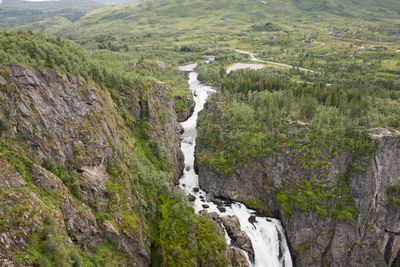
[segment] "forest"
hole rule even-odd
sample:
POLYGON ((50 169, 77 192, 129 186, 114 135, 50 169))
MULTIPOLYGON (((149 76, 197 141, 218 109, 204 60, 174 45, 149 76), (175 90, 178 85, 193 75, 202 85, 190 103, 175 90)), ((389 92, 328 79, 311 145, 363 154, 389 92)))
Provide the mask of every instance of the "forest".
MULTIPOLYGON (((217 61, 208 65, 199 66, 202 79, 211 79, 221 92, 213 95, 208 102, 217 103, 215 111, 202 113, 199 120, 199 133, 198 140, 201 145, 198 154, 199 164, 208 164, 218 173, 229 179, 235 171, 249 164, 285 149, 293 150, 295 160, 305 168, 326 166, 329 170, 329 160, 344 152, 351 152, 356 160, 368 159, 375 152, 375 141, 369 136, 369 130, 379 126, 395 130, 400 126, 399 114, 400 110, 399 100, 390 93, 399 94, 397 90, 380 86, 373 82, 368 83, 363 80, 362 84, 352 83, 350 86, 347 79, 338 79, 336 84, 296 82, 290 80, 290 73, 271 69, 257 70, 240 70, 227 74, 217 61)), ((286 188, 276 192, 277 197, 287 214, 291 214, 297 210, 315 210, 322 216, 327 216, 354 219, 358 213, 353 201, 346 181, 353 172, 363 170, 354 162, 354 170, 342 177, 344 181, 332 188, 324 184, 323 175, 315 180, 302 180, 303 187, 286 188), (339 202, 331 204, 337 194, 348 195, 339 202)))

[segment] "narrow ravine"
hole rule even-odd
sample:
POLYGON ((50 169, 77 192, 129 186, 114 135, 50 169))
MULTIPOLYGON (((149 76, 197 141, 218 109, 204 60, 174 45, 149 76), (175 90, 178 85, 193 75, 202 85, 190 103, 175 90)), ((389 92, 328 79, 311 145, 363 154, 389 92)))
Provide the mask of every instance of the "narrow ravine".
MULTIPOLYGON (((209 212, 216 212, 221 217, 230 215, 234 215, 238 217, 242 230, 247 234, 251 241, 255 253, 254 262, 250 261, 248 255, 247 257, 251 266, 262 267, 277 267, 281 266, 288 267, 292 267, 292 261, 285 234, 281 222, 276 219, 256 216, 254 224, 249 222, 249 217, 255 215, 255 211, 248 209, 242 203, 223 201, 222 205, 227 211, 221 212, 213 202, 207 201, 206 193, 199 188, 198 176, 194 170, 194 155, 197 133, 197 122, 198 114, 202 109, 209 95, 216 91, 211 87, 201 84, 198 78, 198 74, 194 70, 198 64, 191 64, 179 68, 180 70, 189 72, 188 77, 189 87, 193 94, 196 103, 194 111, 191 117, 186 121, 180 124, 184 127, 183 139, 181 147, 185 157, 185 168, 183 176, 181 177, 179 186, 186 194, 190 194, 196 197, 194 204, 195 211, 198 213, 205 208, 209 212)), ((230 241, 230 237, 226 234, 228 245, 230 241)))

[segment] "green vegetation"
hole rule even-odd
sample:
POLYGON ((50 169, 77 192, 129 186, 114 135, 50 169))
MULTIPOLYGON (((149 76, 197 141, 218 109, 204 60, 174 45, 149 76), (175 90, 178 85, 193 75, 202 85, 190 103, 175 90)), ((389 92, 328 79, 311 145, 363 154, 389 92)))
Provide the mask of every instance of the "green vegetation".
MULTIPOLYGON (((25 31, 12 32, 8 31, 1 31, 0 64, 26 64, 41 68, 49 68, 94 81, 100 85, 98 96, 104 108, 101 114, 89 113, 81 126, 84 128, 84 144, 72 146, 74 157, 63 163, 52 157, 43 158, 27 145, 23 133, 11 134, 10 120, 19 120, 14 111, 15 103, 6 103, 2 94, 0 115, 2 133, 0 156, 6 159, 28 182, 27 192, 33 191, 44 205, 36 208, 42 211, 55 211, 62 215, 61 203, 67 193, 76 208, 84 210, 90 206, 98 224, 111 223, 116 230, 131 233, 139 238, 151 238, 153 247, 162 252, 163 257, 160 263, 166 266, 171 262, 179 266, 190 263, 203 264, 211 262, 218 266, 226 265, 224 236, 220 234, 215 224, 194 214, 189 204, 181 194, 171 188, 170 181, 173 170, 169 152, 158 138, 150 135, 150 131, 154 130, 148 114, 150 105, 156 109, 157 120, 161 123, 167 123, 171 115, 163 107, 162 99, 157 100, 158 89, 151 84, 161 80, 172 88, 172 94, 165 91, 165 97, 187 97, 190 93, 183 73, 176 69, 175 65, 202 57, 202 49, 191 52, 184 52, 185 56, 178 58, 181 48, 172 48, 166 51, 159 49, 140 49, 128 56, 122 53, 109 51, 89 51, 64 39, 25 31), (79 163, 91 157, 91 151, 95 151, 89 144, 103 129, 100 123, 103 119, 114 126, 120 139, 120 143, 117 147, 110 142, 114 154, 107 168, 109 179, 105 186, 109 196, 106 201, 97 198, 86 188, 79 169, 79 163), (33 164, 40 165, 60 178, 66 188, 52 192, 37 188, 33 182, 31 168, 33 164), (132 113, 133 101, 140 104, 140 118, 134 118, 132 113), (154 102, 144 103, 144 94, 150 94, 154 102), (184 232, 170 227, 175 225, 188 230, 184 232), (179 251, 186 252, 180 257, 170 258, 170 255, 180 255, 179 251)), ((94 246, 90 251, 83 247, 72 237, 73 244, 68 244, 66 229, 61 218, 57 218, 54 223, 45 216, 35 216, 35 223, 42 224, 29 238, 27 249, 14 253, 14 261, 23 264, 39 264, 45 266, 117 266, 121 261, 131 263, 133 259, 105 240, 94 246)), ((38 134, 50 143, 54 141, 54 138, 42 124, 43 130, 38 134)), ((2 84, 1 89, 4 94, 16 94, 15 88, 2 84)), ((25 211, 18 204, 13 209, 21 209, 14 215, 22 217, 25 211)), ((5 190, 0 193, 1 198, 6 198, 9 192, 5 190)), ((6 219, 0 218, 0 223, 11 224, 6 219)), ((35 114, 35 102, 30 102, 31 108, 35 114)), ((5 70, 1 69, 2 76, 10 76, 5 70)), ((20 218, 14 222, 9 227, 15 227, 20 218)), ((85 85, 77 90, 85 92, 85 85)), ((27 220, 28 225, 33 221, 27 220)))
POLYGON ((77 172, 75 171, 68 172, 67 168, 63 165, 60 164, 56 162, 52 159, 51 158, 47 158, 42 162, 42 167, 43 167, 54 174, 62 180, 64 184, 68 187, 72 194, 78 199, 82 200, 83 195, 79 184, 78 181, 79 176, 77 172))
POLYGON ((253 198, 249 198, 251 199, 242 199, 242 201, 248 208, 253 209, 262 214, 262 213, 269 214, 270 210, 268 206, 261 201, 261 200, 253 198))
MULTIPOLYGON (((276 196, 285 214, 290 215, 298 211, 314 211, 321 216, 327 216, 343 219, 355 219, 358 211, 348 186, 349 180, 355 172, 365 171, 360 165, 353 162, 346 173, 340 174, 337 184, 325 179, 330 171, 330 160, 343 152, 353 153, 353 159, 361 162, 374 153, 375 144, 368 134, 368 129, 376 127, 399 127, 399 100, 390 96, 390 88, 379 87, 373 82, 366 82, 349 84, 347 78, 337 79, 335 84, 327 85, 320 83, 301 83, 289 81, 290 75, 294 75, 297 71, 284 71, 269 69, 255 71, 247 70, 235 71, 228 75, 219 70, 225 64, 217 62, 199 66, 202 79, 210 80, 220 88, 220 92, 212 96, 209 105, 210 110, 200 114, 198 136, 200 164, 207 164, 228 178, 239 168, 245 167, 252 162, 276 153, 285 153, 292 156, 293 160, 301 164, 303 169, 319 169, 319 175, 315 177, 296 177, 294 184, 288 184, 276 191, 276 196)), ((353 79, 357 82, 358 73, 353 71, 353 79)), ((394 189, 390 189, 387 194, 393 194, 394 189)), ((293 176, 288 169, 286 176, 293 176)))
POLYGON ((64 238, 58 234, 57 234, 55 221, 49 214, 45 214, 43 221, 44 225, 37 233, 31 236, 28 242, 28 248, 26 252, 17 252, 14 257, 13 260, 18 263, 37 264, 41 266, 82 266, 82 259, 77 250, 73 248, 71 249, 66 246, 64 238))
POLYGON ((199 138, 200 142, 207 145, 207 150, 200 149, 200 161, 204 160, 213 166, 220 172, 229 175, 233 166, 237 165, 242 166, 255 159, 275 152, 281 148, 289 148, 300 149, 298 160, 303 162, 304 166, 324 165, 329 158, 342 151, 348 151, 361 155, 369 155, 373 152, 374 144, 368 137, 366 129, 381 126, 389 126, 396 127, 399 122, 395 114, 399 113, 397 102, 390 99, 379 99, 374 90, 353 88, 349 89, 338 86, 327 86, 323 84, 301 84, 290 82, 276 76, 270 76, 266 71, 236 71, 221 80, 221 93, 214 95, 211 101, 219 104, 215 113, 208 112, 201 115, 199 130, 199 138), (379 106, 375 104, 381 102, 393 102, 393 113, 382 112, 379 106), (369 92, 374 95, 368 97, 369 92), (295 127, 295 131, 289 129, 295 127), (322 149, 329 153, 324 153, 322 149))
MULTIPOLYGON (((57 37, 53 37, 28 31, 19 31, 15 32, 7 31, 0 31, 0 64, 25 64, 41 68, 48 68, 82 77, 88 81, 92 80, 109 88, 123 87, 127 88, 139 84, 162 81, 172 90, 174 96, 176 96, 176 104, 179 108, 180 114, 189 108, 187 102, 180 103, 178 96, 184 99, 191 96, 185 77, 183 72, 179 71, 176 66, 202 57, 201 54, 196 56, 194 52, 181 56, 178 48, 173 48, 166 50, 159 48, 148 49, 144 48, 138 48, 133 52, 128 54, 124 53, 108 51, 89 51, 67 40, 57 37)), ((2 123, 3 127, 7 126, 2 123)))
POLYGON ((226 258, 223 254, 223 250, 226 246, 225 240, 222 235, 218 236, 212 233, 217 231, 217 226, 206 219, 194 215, 192 209, 176 197, 160 197, 159 210, 160 210, 158 227, 159 239, 155 241, 160 244, 162 251, 163 261, 166 266, 193 266, 200 265, 227 266, 226 258), (198 263, 195 259, 199 259, 198 263))
POLYGON ((19 146, 11 142, 7 142, 6 140, 2 139, 0 139, 0 157, 5 157, 8 161, 22 177, 29 181, 31 180, 31 174, 30 167, 32 166, 33 162, 26 156, 25 151, 27 151, 23 149, 19 146))
POLYGON ((400 206, 400 185, 395 185, 397 186, 391 186, 386 188, 386 193, 388 197, 388 203, 392 205, 399 206, 400 206))
POLYGON ((329 181, 321 181, 314 179, 309 179, 301 178, 298 185, 291 185, 286 189, 281 188, 276 191, 276 196, 283 210, 286 215, 294 215, 298 211, 314 211, 321 217, 327 216, 347 220, 354 220, 358 214, 358 209, 355 205, 349 189, 347 183, 342 180, 336 185, 329 185, 329 181))
POLYGON ((127 81, 115 74, 109 72, 103 68, 99 67, 99 63, 90 59, 90 53, 69 41, 56 37, 52 37, 27 31, 10 32, 8 31, 1 31, 0 34, 0 63, 5 64, 26 64, 41 68, 50 68, 69 73, 76 76, 80 76, 86 79, 91 79, 97 82, 105 84, 112 87, 115 86, 128 85, 130 81, 127 81))
POLYGON ((57 225, 51 215, 45 213, 43 220, 43 226, 36 232, 29 237, 26 251, 19 251, 14 253, 13 257, 13 261, 18 264, 32 264, 42 266, 85 266, 89 267, 102 266, 117 266, 123 260, 127 260, 123 255, 119 255, 115 247, 112 246, 109 242, 105 241, 93 247, 94 253, 90 253, 86 251, 82 251, 79 247, 69 247, 65 242, 65 237, 61 235, 57 232, 57 225))

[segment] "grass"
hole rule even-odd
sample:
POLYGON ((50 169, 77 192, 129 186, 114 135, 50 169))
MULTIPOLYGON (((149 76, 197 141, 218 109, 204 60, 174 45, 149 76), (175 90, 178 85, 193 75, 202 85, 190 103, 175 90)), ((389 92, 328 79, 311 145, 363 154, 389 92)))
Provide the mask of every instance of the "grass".
POLYGON ((270 211, 269 207, 260 200, 259 199, 251 198, 249 199, 242 199, 242 201, 248 208, 253 209, 262 214, 269 214, 270 212, 270 211))

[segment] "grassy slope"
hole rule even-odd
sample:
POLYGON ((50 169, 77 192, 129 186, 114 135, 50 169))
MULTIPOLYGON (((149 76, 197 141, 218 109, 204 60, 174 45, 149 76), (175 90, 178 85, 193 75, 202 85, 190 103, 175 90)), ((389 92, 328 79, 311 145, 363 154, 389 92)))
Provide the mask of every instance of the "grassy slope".
POLYGON ((91 8, 100 6, 98 5, 100 4, 95 2, 97 1, 92 0, 66 0, 56 1, 34 2, 30 2, 22 0, 3 0, 2 5, 6 7, 18 7, 22 8, 43 9, 58 9, 76 7, 91 7, 91 8))
MULTIPOLYGON (((35 8, 22 10, 24 17, 21 16, 21 10, 11 9, 0 9, 0 27, 7 28, 25 28, 59 35, 68 36, 72 35, 73 39, 80 40, 103 34, 111 34, 115 36, 143 35, 147 33, 160 34, 164 39, 155 43, 173 45, 173 43, 165 43, 166 36, 169 41, 176 37, 183 37, 195 33, 200 35, 211 32, 220 32, 230 34, 248 30, 251 25, 272 21, 287 30, 292 30, 296 27, 316 30, 325 29, 329 26, 347 26, 353 23, 376 26, 384 24, 398 29, 400 6, 400 2, 393 0, 378 1, 374 0, 335 0, 291 0, 287 1, 273 0, 264 1, 258 0, 233 1, 225 0, 208 1, 200 0, 143 0, 123 5, 116 5, 95 9, 86 13, 87 8, 82 11, 82 7, 70 9, 59 8, 35 8), (59 16, 68 19, 62 21, 59 16), (80 12, 79 17, 75 12, 80 12)), ((154 43, 153 39, 146 42, 154 43)))
POLYGON ((153 1, 141 1, 131 4, 102 8, 91 11, 72 26, 66 29, 70 32, 96 34, 100 32, 107 33, 113 32, 113 34, 142 32, 178 32, 229 31, 246 30, 251 24, 264 22, 271 20, 288 25, 298 22, 300 19, 305 22, 310 18, 318 17, 318 21, 328 21, 335 22, 337 15, 360 20, 384 20, 398 17, 400 6, 399 2, 391 0, 378 3, 374 0, 362 1, 357 0, 353 1, 345 0, 337 1, 319 0, 321 1, 297 0, 286 2, 271 0, 264 4, 259 0, 233 1, 224 0, 210 1, 196 0, 192 1, 172 0, 163 1, 159 0, 153 1))

